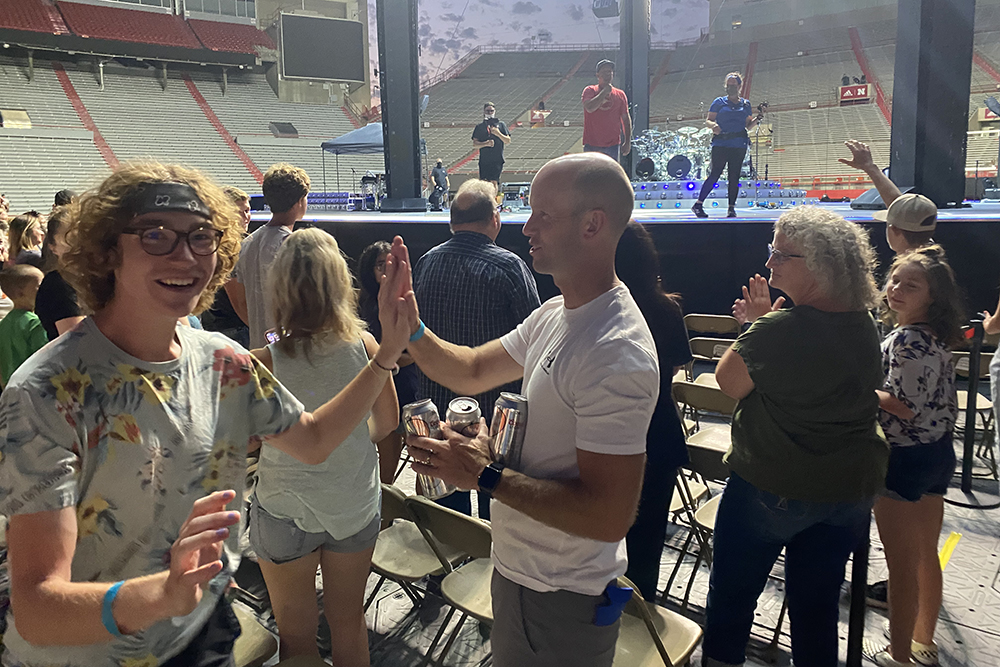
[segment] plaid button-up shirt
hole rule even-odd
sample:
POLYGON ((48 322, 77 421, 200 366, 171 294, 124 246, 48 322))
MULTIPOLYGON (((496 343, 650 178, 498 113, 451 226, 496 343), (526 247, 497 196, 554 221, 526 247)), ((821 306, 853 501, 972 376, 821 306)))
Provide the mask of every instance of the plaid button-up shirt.
MULTIPOLYGON (((475 347, 501 337, 522 322, 540 303, 534 278, 524 261, 514 253, 499 247, 485 235, 475 232, 462 231, 456 233, 448 241, 433 248, 420 258, 414 267, 413 284, 423 322, 441 338, 455 344, 475 347)), ((458 395, 430 380, 420 372, 419 399, 432 398, 443 420, 449 402, 458 395)), ((492 416, 493 406, 501 391, 520 392, 520 381, 475 396, 488 423, 492 416)))

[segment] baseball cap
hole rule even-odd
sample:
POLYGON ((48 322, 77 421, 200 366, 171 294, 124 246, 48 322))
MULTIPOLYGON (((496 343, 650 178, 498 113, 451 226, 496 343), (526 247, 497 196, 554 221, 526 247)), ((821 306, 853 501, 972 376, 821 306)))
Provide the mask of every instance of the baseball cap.
POLYGON ((933 202, 923 195, 908 193, 900 196, 892 202, 886 211, 878 211, 873 214, 874 219, 885 222, 892 226, 905 231, 916 232, 932 232, 936 230, 937 208, 933 202))
POLYGON ((603 67, 608 66, 614 71, 615 69, 615 63, 612 61, 607 59, 603 59, 597 63, 596 71, 598 71, 603 67))

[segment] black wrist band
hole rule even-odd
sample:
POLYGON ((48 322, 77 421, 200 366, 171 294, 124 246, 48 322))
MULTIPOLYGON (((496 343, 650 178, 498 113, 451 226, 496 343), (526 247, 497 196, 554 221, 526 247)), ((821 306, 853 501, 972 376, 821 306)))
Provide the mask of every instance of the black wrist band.
POLYGON ((387 372, 392 373, 393 373, 394 368, 387 368, 383 366, 373 357, 371 360, 373 363, 381 369, 387 372))

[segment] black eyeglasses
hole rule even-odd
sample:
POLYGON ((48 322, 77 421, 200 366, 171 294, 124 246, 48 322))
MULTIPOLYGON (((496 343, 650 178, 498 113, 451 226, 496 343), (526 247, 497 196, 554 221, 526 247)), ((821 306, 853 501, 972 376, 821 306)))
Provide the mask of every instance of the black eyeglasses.
POLYGON ((767 245, 769 255, 769 259, 774 258, 779 265, 790 259, 795 258, 804 258, 805 255, 785 253, 774 248, 772 244, 767 245))
POLYGON ((182 239, 184 239, 192 253, 199 256, 208 256, 213 254, 217 251, 224 233, 209 225, 203 225, 187 232, 179 232, 164 226, 144 228, 127 228, 121 233, 139 235, 141 247, 148 255, 161 256, 172 254, 182 239))

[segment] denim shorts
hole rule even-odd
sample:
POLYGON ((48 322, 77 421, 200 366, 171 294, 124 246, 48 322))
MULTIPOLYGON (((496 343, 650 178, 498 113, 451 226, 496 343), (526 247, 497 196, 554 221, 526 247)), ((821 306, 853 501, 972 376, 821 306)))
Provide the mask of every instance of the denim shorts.
POLYGON ((378 512, 370 523, 357 533, 339 541, 328 533, 312 533, 304 531, 297 526, 294 520, 273 516, 261 507, 255 496, 252 496, 249 521, 249 541, 257 556, 276 564, 288 563, 303 557, 321 548, 326 551, 338 553, 358 553, 373 547, 379 534, 381 519, 378 512))
POLYGON ((926 495, 942 496, 946 494, 950 482, 955 472, 956 459, 951 433, 934 443, 892 447, 888 467, 885 496, 895 500, 916 502, 926 495))

